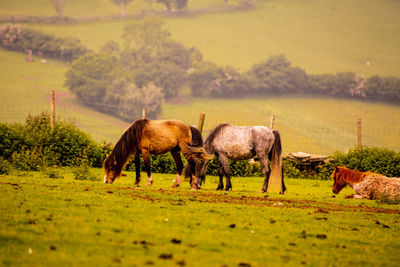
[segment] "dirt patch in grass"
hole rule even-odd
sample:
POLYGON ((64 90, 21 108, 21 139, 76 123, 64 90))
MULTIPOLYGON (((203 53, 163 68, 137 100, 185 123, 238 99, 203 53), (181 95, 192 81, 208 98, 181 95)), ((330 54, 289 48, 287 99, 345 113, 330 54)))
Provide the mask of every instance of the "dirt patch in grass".
POLYGON ((394 214, 400 214, 400 210, 376 207, 370 207, 361 205, 355 206, 330 203, 311 200, 299 200, 276 198, 271 198, 267 195, 258 197, 254 196, 247 196, 243 195, 239 196, 233 196, 228 193, 217 193, 196 191, 184 192, 186 191, 168 190, 159 189, 157 190, 149 189, 145 190, 140 188, 128 187, 121 187, 116 190, 129 190, 129 195, 134 199, 141 199, 150 201, 165 202, 170 202, 176 204, 184 204, 189 201, 194 201, 210 203, 222 203, 238 205, 261 206, 281 208, 315 209, 311 212, 315 213, 326 214, 332 212, 360 212, 371 213, 394 214), (172 196, 179 199, 171 200, 168 196, 172 196), (148 194, 143 194, 151 192, 151 196, 148 194))

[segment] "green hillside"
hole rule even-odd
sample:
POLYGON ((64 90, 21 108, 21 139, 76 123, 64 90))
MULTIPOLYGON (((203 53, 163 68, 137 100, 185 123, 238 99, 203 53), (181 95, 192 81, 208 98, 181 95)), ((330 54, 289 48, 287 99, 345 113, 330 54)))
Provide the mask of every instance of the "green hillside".
MULTIPOLYGON (((400 1, 357 0, 353 1, 339 0, 335 1, 319 0, 304 1, 288 0, 282 1, 274 0, 264 1, 258 0, 255 8, 240 11, 204 14, 180 17, 166 17, 166 26, 172 33, 173 38, 189 46, 197 46, 207 59, 221 65, 229 64, 244 70, 272 55, 285 54, 290 61, 310 73, 333 73, 343 71, 351 71, 367 76, 374 74, 400 76, 400 54, 397 49, 400 45, 400 1)), ((121 40, 122 27, 129 21, 123 20, 108 20, 66 25, 35 25, 36 28, 62 36, 76 36, 91 49, 97 50, 109 40, 121 40)), ((104 0, 93 3, 95 1, 70 1, 66 7, 65 15, 73 17, 98 16, 118 14, 118 8, 109 1, 104 0)), ((138 11, 148 8, 143 1, 137 0, 128 5, 128 14, 134 14, 138 11)), ((40 1, 47 3, 42 5, 48 9, 46 15, 56 15, 46 0, 31 1, 33 15, 43 15, 33 2, 40 1)), ((224 3, 220 1, 189 1, 189 8, 200 8, 215 3, 224 3)), ((3 9, 15 14, 18 10, 16 4, 2 3, 3 9)), ((150 7, 156 11, 161 6, 154 4, 150 7)))
MULTIPOLYGON (((236 11, 211 12, 223 8, 223 1, 189 1, 189 9, 198 9, 208 7, 210 11, 193 16, 165 17, 166 26, 171 32, 174 39, 187 45, 198 47, 206 59, 221 65, 229 64, 244 70, 272 55, 283 54, 296 66, 303 68, 309 73, 334 73, 340 71, 351 71, 368 76, 377 74, 400 76, 400 54, 397 49, 400 45, 400 2, 388 0, 379 1, 375 0, 336 1, 314 0, 303 2, 293 0, 277 1, 257 1, 256 8, 236 11)), ((400 107, 386 104, 324 98, 297 97, 293 96, 281 98, 276 96, 263 99, 209 99, 182 97, 166 101, 163 106, 162 118, 176 118, 197 126, 199 112, 206 112, 205 133, 217 124, 226 122, 242 125, 268 125, 271 114, 276 116, 275 127, 281 131, 285 152, 300 151, 326 154, 338 150, 345 150, 356 145, 356 118, 363 118, 363 144, 381 146, 399 150, 400 126, 400 107)), ((114 143, 128 124, 119 120, 84 107, 64 87, 64 75, 70 66, 52 59, 45 64, 35 57, 35 63, 26 63, 24 54, 0 50, 0 121, 14 122, 23 120, 30 113, 34 114, 48 109, 48 97, 50 89, 56 90, 57 106, 56 111, 59 119, 75 119, 77 125, 90 133, 98 141, 109 140, 114 143)), ((111 39, 121 42, 122 28, 130 21, 105 19, 88 22, 65 24, 28 24, 31 27, 60 36, 71 36, 79 38, 85 46, 96 51, 111 39)), ((0 0, 0 17, 49 16, 57 15, 48 0, 14 1, 0 0)), ((116 15, 120 10, 108 0, 88 1, 68 0, 64 15, 71 17, 96 17, 116 15)), ((145 9, 160 10, 164 7, 155 3, 150 5, 144 0, 134 0, 128 7, 128 15, 136 14, 145 9)), ((232 5, 239 1, 228 1, 232 5)))

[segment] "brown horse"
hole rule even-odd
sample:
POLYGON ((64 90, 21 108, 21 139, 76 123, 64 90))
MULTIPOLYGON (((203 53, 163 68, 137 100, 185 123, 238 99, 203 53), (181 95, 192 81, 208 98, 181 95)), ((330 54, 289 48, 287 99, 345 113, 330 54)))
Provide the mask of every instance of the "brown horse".
MULTIPOLYGON (((125 130, 109 156, 104 160, 103 167, 105 172, 104 183, 112 183, 116 178, 120 176, 125 165, 130 157, 134 155, 135 161, 136 177, 135 184, 138 185, 140 181, 140 154, 142 154, 148 178, 148 186, 152 185, 153 181, 150 170, 151 169, 150 160, 150 154, 160 155, 169 152, 171 153, 176 164, 177 170, 177 176, 172 187, 178 187, 180 183, 183 166, 180 154, 181 151, 192 167, 191 169, 195 170, 212 157, 207 153, 202 145, 202 139, 201 134, 196 128, 189 126, 178 120, 157 120, 139 119, 133 123, 125 130)), ((197 190, 197 178, 192 181, 192 188, 197 190)), ((198 177, 197 173, 194 170, 193 176, 198 177)))
POLYGON ((400 178, 389 178, 375 173, 369 172, 362 172, 355 170, 351 170, 345 167, 336 167, 332 174, 334 182, 332 190, 334 194, 338 194, 342 189, 348 185, 352 187, 356 193, 352 195, 346 196, 346 198, 361 198, 377 200, 377 199, 388 198, 393 200, 396 199, 400 199, 400 178))

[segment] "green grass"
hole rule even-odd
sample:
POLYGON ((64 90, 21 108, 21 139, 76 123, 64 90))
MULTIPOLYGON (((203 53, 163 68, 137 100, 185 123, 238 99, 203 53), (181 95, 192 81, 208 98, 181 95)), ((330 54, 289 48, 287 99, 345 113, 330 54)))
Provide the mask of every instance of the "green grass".
POLYGON ((337 99, 325 97, 306 97, 288 96, 280 98, 276 97, 237 99, 211 99, 197 98, 189 99, 187 104, 164 104, 162 118, 176 118, 197 125, 200 112, 206 113, 204 129, 204 134, 221 123, 229 123, 237 125, 260 125, 269 126, 271 114, 275 115, 275 122, 274 127, 280 131, 282 138, 284 152, 305 151, 309 153, 317 153, 328 154, 337 150, 344 151, 357 145, 356 124, 357 118, 362 118, 362 133, 364 145, 386 147, 398 151, 400 148, 398 143, 400 130, 400 106, 377 103, 373 103, 351 100, 337 99))
MULTIPOLYGON (((186 17, 166 17, 166 26, 171 32, 173 38, 186 44, 200 48, 206 59, 221 65, 230 64, 244 70, 272 55, 283 53, 296 65, 312 73, 331 73, 348 70, 369 76, 374 74, 399 76, 400 55, 397 50, 400 45, 400 18, 397 14, 400 9, 399 2, 386 0, 347 1, 341 0, 335 2, 320 0, 302 2, 289 0, 285 1, 257 1, 257 8, 233 12, 212 13, 186 17), (364 63, 371 62, 369 67, 364 63)), ((176 118, 197 126, 199 112, 206 112, 206 132, 220 123, 231 123, 241 125, 269 125, 270 114, 276 115, 276 128, 282 132, 285 152, 301 151, 325 154, 338 150, 344 151, 356 144, 355 122, 358 117, 363 119, 363 143, 370 146, 382 146, 399 151, 399 108, 392 105, 326 98, 288 97, 268 97, 264 99, 238 99, 234 100, 206 99, 189 99, 190 105, 165 103, 161 117, 167 119, 176 118)), ((0 96, 2 100, 0 107, 0 121, 22 122, 29 113, 36 114, 48 109, 48 97, 50 88, 56 90, 62 102, 57 104, 56 113, 60 119, 74 119, 79 127, 90 133, 98 141, 109 140, 115 143, 128 124, 112 117, 91 110, 81 105, 74 100, 63 85, 69 65, 52 60, 47 64, 41 64, 39 57, 31 64, 24 61, 26 55, 0 50, 0 96)), ((81 39, 82 43, 97 52, 109 40, 121 41, 122 29, 130 20, 104 20, 92 22, 60 25, 36 24, 29 26, 61 36, 72 36, 81 39)), ((95 1, 80 1, 72 0, 67 2, 66 15, 71 17, 102 16, 118 13, 118 8, 107 0, 95 1)), ((54 11, 47 0, 23 1, 0 1, 0 14, 46 16, 54 15, 54 11)), ((189 6, 195 8, 220 7, 224 1, 189 1, 189 6)), ((145 1, 135 0, 128 7, 128 14, 148 7, 145 1)), ((160 6, 153 3, 152 10, 160 6)))
POLYGON ((42 112, 50 112, 49 102, 50 90, 56 90, 56 115, 57 119, 66 120, 74 120, 77 126, 90 133, 97 141, 108 140, 114 141, 128 124, 112 117, 92 110, 77 102, 63 85, 65 77, 64 76, 69 67, 67 64, 59 62, 55 60, 48 60, 47 64, 41 63, 39 57, 34 57, 34 63, 29 63, 25 60, 26 56, 20 53, 6 51, 0 48, 0 97, 2 101, 0 104, 0 121, 5 122, 23 122, 29 114, 36 115, 42 112))
MULTIPOLYGON (((147 188, 142 180, 142 187, 132 188, 134 173, 128 173, 128 177, 119 179, 113 185, 105 185, 100 182, 74 181, 69 171, 65 170, 64 179, 49 179, 42 173, 17 173, 12 176, 0 176, 0 264, 5 265, 108 265, 118 264, 143 266, 153 264, 157 266, 237 266, 241 263, 247 263, 253 266, 297 266, 301 265, 320 266, 334 265, 347 266, 395 266, 398 262, 400 227, 398 223, 399 205, 388 205, 366 200, 348 200, 343 197, 352 192, 349 188, 332 199, 331 181, 296 180, 287 179, 288 192, 283 196, 270 192, 267 198, 258 192, 262 184, 262 178, 233 178, 233 191, 227 193, 215 191, 217 177, 208 177, 207 183, 200 191, 192 192, 186 181, 180 189, 170 189, 174 175, 154 174, 155 182, 152 188, 147 188)), ((97 175, 101 178, 101 170, 96 170, 97 175)))
MULTIPOLYGON (((400 76, 399 68, 400 56, 398 52, 400 45, 400 18, 397 14, 400 10, 400 2, 389 0, 380 1, 374 0, 339 1, 316 0, 301 2, 295 0, 275 1, 257 1, 256 8, 234 12, 213 13, 186 17, 166 17, 166 26, 171 32, 174 39, 188 46, 197 46, 207 59, 220 65, 232 65, 244 71, 249 69, 252 65, 268 58, 272 55, 285 54, 289 60, 309 73, 334 73, 344 71, 352 71, 367 77, 378 74, 400 76)), ((89 48, 97 50, 109 40, 121 41, 122 28, 129 20, 107 21, 108 20, 68 25, 34 25, 35 28, 62 36, 74 36, 80 38, 89 48)), ((72 16, 98 16, 118 12, 118 8, 109 1, 104 0, 95 5, 85 1, 72 1, 66 9, 66 14, 72 16)), ((17 12, 17 5, 2 3, 7 12, 17 12)), ((211 5, 209 0, 193 3, 193 9, 211 5)), ((141 1, 135 1, 129 6, 131 13, 144 7, 134 7, 135 3, 139 5, 141 1)), ((31 4, 32 16, 39 9, 33 6, 34 0, 31 4)), ((156 4, 152 8, 157 9, 156 4)))
MULTIPOLYGON (((381 103, 374 103, 323 97, 300 97, 292 96, 282 97, 273 96, 260 99, 211 99, 182 97, 183 103, 177 104, 170 102, 164 102, 161 118, 168 119, 174 118, 197 126, 200 112, 206 112, 204 135, 210 130, 221 123, 229 123, 239 125, 264 125, 268 126, 271 114, 276 115, 275 128, 281 131, 284 153, 301 151, 312 153, 328 154, 338 150, 343 151, 356 145, 356 120, 362 117, 363 127, 363 141, 364 145, 385 147, 399 151, 400 115, 400 107, 381 103)), ((18 53, 0 50, 1 69, 0 76, 0 96, 3 101, 0 106, 0 119, 4 122, 23 122, 29 113, 35 115, 43 111, 49 111, 48 97, 50 89, 56 90, 56 114, 59 119, 74 119, 77 126, 90 133, 96 141, 108 140, 115 143, 128 124, 112 117, 89 109, 79 104, 62 85, 68 65, 52 60, 47 64, 40 63, 40 59, 36 57, 34 63, 25 62, 25 55, 18 53)))

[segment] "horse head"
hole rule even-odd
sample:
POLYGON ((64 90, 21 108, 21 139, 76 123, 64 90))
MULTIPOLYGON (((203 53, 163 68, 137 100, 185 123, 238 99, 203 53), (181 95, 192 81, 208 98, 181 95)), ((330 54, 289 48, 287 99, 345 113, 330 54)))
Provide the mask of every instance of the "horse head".
POLYGON ((118 173, 117 167, 117 163, 114 156, 109 156, 104 160, 103 164, 104 174, 105 172, 104 179, 104 183, 113 183, 113 182, 120 174, 120 170, 118 173))
POLYGON ((336 165, 335 169, 332 174, 332 178, 334 182, 332 189, 332 190, 334 194, 338 194, 347 184, 347 183, 344 178, 342 173, 341 170, 342 167, 337 167, 336 165))

